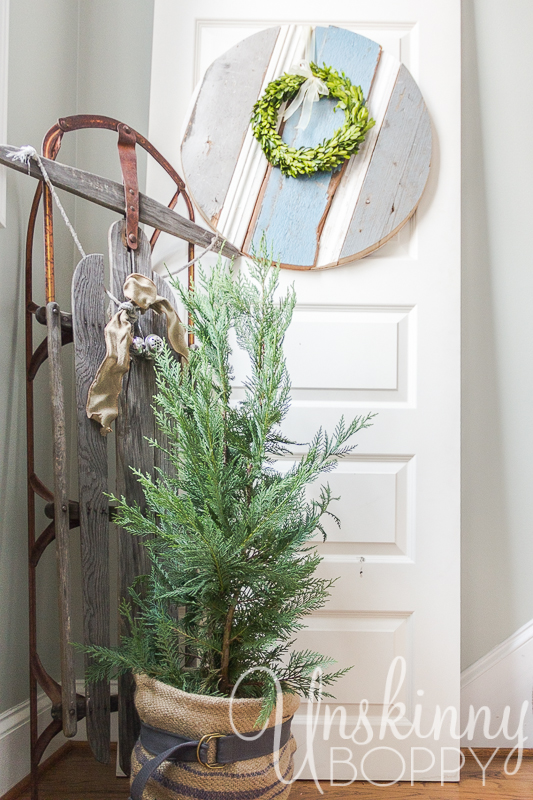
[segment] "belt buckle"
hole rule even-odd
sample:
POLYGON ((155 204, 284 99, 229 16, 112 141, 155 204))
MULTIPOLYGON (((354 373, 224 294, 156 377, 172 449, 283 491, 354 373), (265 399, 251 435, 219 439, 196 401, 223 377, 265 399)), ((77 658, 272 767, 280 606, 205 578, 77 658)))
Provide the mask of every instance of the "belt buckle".
POLYGON ((222 738, 226 736, 226 734, 220 733, 209 733, 201 737, 197 746, 196 755, 198 763, 210 769, 216 770, 219 769, 224 769, 226 765, 213 763, 203 762, 201 758, 200 751, 202 744, 207 744, 214 739, 218 738, 222 738))

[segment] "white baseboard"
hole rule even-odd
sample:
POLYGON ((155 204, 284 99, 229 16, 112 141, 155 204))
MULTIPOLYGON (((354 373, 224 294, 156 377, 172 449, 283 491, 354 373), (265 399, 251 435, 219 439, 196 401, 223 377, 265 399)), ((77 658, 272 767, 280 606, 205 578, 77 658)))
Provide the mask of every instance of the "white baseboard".
MULTIPOLYGON (((490 738, 499 730, 505 707, 510 709, 508 732, 514 734, 518 726, 522 704, 527 700, 528 707, 524 722, 525 748, 533 748, 533 725, 532 702, 533 676, 533 619, 506 640, 465 670, 461 676, 461 731, 466 729, 470 705, 476 711, 485 706, 490 709, 489 738, 483 732, 483 714, 478 722, 472 739, 463 738, 462 745, 473 747, 513 747, 516 742, 510 741, 501 733, 494 738, 490 738)), ((29 700, 0 714, 0 797, 29 773, 29 700)), ((40 694, 38 699, 39 731, 43 730, 50 720, 50 703, 44 694, 40 694)), ((60 734, 53 741, 44 755, 49 756, 68 740, 60 734)), ((117 714, 112 714, 111 719, 111 741, 117 741, 117 714)), ((85 721, 79 723, 75 740, 86 740, 85 721)), ((78 681, 77 688, 78 693, 84 693, 83 681, 78 681)))
POLYGON ((510 708, 508 730, 510 735, 514 735, 518 728, 523 704, 527 702, 527 710, 523 719, 523 733, 528 737, 524 744, 524 748, 533 748, 533 725, 532 702, 533 676, 533 619, 487 654, 463 671, 461 678, 461 731, 466 731, 470 705, 477 711, 486 705, 490 710, 491 720, 488 729, 489 736, 485 735, 483 729, 483 713, 478 720, 473 738, 469 740, 463 736, 462 745, 474 747, 514 747, 517 740, 511 741, 502 733, 494 736, 500 729, 505 708, 510 708))
MULTIPOLYGON (((0 797, 6 793, 15 785, 30 773, 30 718, 29 699, 22 703, 0 714, 0 797)), ((50 711, 51 704, 48 698, 44 693, 40 692, 38 696, 38 729, 40 734, 51 721, 50 711)), ((69 740, 61 733, 53 739, 45 753, 45 758, 50 756, 69 740)), ((78 730, 74 740, 86 740, 86 733, 85 720, 78 722, 78 730)), ((111 714, 111 741, 117 741, 117 714, 111 714)), ((83 694, 85 690, 83 681, 77 681, 77 692, 83 694)), ((116 685, 112 682, 111 691, 116 693, 116 685)))
MULTIPOLYGON (((15 785, 30 773, 30 720, 29 699, 20 704, 0 714, 0 796, 6 793, 15 785)), ((50 711, 51 705, 46 695, 42 693, 38 696, 39 734, 50 722, 50 711)), ((50 745, 46 753, 47 757, 61 747, 66 740, 62 735, 56 737, 50 745)))

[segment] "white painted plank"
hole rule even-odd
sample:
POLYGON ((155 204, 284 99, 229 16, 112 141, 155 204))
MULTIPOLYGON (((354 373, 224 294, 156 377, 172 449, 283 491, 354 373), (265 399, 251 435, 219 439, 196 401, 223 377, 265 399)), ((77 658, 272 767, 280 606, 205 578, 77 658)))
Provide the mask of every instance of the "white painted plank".
POLYGON ((388 53, 382 53, 378 66, 375 80, 370 92, 368 100, 369 113, 375 120, 376 124, 367 134, 366 138, 356 158, 350 160, 334 195, 321 237, 316 268, 325 268, 337 265, 340 257, 340 252, 363 185, 394 87, 400 66, 399 61, 388 53))

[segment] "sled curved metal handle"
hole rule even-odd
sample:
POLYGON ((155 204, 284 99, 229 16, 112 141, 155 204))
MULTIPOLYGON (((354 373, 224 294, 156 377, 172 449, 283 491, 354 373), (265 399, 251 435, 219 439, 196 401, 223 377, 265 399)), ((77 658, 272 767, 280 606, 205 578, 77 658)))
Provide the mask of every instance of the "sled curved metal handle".
MULTIPOLYGON (((42 148, 42 156, 55 160, 60 149, 64 133, 91 128, 109 130, 119 132, 119 126, 123 124, 118 120, 107 116, 82 114, 60 118, 56 124, 50 128, 43 139, 42 148)), ((47 186, 37 188, 36 197, 43 193, 45 254, 45 286, 47 303, 55 300, 54 253, 53 234, 52 198, 47 186)), ((181 195, 185 203, 189 220, 195 221, 194 208, 183 180, 170 163, 144 136, 134 129, 130 128, 131 134, 135 139, 135 143, 144 149, 167 173, 178 187, 167 207, 174 209, 181 195)), ((161 231, 155 229, 150 242, 153 249, 161 231)), ((188 260, 194 259, 194 245, 189 242, 188 260)), ((194 265, 189 270, 189 284, 194 283, 194 265)), ((35 225, 34 214, 29 225, 35 225)))

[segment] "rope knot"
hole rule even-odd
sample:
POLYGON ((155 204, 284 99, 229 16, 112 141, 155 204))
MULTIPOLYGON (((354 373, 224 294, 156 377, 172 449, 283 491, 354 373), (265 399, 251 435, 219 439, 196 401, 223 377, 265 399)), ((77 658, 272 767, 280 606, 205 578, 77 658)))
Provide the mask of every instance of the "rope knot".
POLYGON ((106 293, 115 304, 117 307, 119 312, 123 310, 126 311, 128 321, 133 325, 138 321, 141 310, 140 307, 131 300, 120 301, 107 289, 106 293))
POLYGON ((118 303, 119 310, 125 310, 129 321, 132 324, 137 323, 141 309, 130 300, 118 303))
POLYGON ((14 161, 17 161, 24 164, 28 167, 28 174, 30 174, 30 162, 32 158, 36 159, 37 153, 36 149, 30 145, 22 146, 7 156, 14 161))

